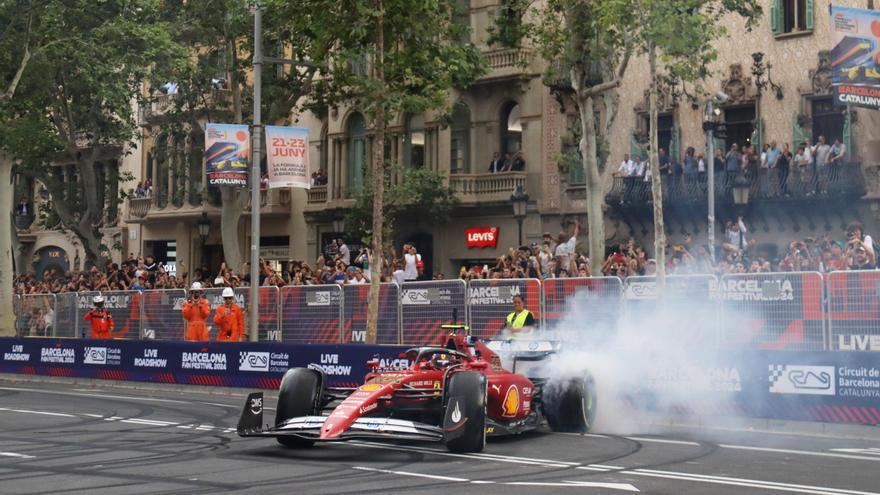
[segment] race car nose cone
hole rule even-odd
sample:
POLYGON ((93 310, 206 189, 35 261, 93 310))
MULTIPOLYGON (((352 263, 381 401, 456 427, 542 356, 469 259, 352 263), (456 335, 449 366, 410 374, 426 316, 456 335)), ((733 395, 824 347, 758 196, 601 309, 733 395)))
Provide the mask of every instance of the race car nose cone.
POLYGON ((340 424, 333 422, 327 421, 324 425, 320 433, 320 438, 323 440, 327 439, 331 439, 339 437, 346 428, 344 424, 340 424))

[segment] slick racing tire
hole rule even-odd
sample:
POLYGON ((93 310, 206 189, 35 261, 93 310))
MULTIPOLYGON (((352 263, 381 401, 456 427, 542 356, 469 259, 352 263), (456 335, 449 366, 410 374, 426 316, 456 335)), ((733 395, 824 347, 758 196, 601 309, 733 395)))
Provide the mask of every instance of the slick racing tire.
POLYGON ((589 431, 595 420, 597 408, 596 389, 592 376, 588 374, 581 378, 574 378, 548 381, 542 392, 543 410, 549 426, 553 431, 564 432, 585 433, 589 431))
MULTIPOLYGON (((288 370, 283 377, 280 386, 276 414, 275 425, 279 426, 290 418, 305 416, 317 415, 316 406, 321 390, 321 382, 319 374, 313 370, 302 368, 294 368, 288 370)), ((297 448, 311 447, 315 442, 291 436, 276 436, 278 443, 286 447, 297 448)))
POLYGON ((452 452, 463 453, 479 452, 483 450, 486 441, 487 380, 482 373, 462 371, 452 374, 447 383, 446 390, 446 407, 443 424, 445 435, 445 443, 448 450, 452 452))

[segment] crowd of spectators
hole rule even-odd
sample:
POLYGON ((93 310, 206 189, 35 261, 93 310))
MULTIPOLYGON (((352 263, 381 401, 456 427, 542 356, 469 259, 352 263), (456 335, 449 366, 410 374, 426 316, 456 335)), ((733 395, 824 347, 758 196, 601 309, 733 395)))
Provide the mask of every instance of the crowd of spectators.
MULTIPOLYGON (((707 245, 696 242, 690 234, 667 246, 666 272, 672 274, 709 274, 811 271, 865 270, 877 267, 877 246, 858 221, 850 223, 841 239, 827 234, 820 238, 809 237, 788 242, 785 246, 759 245, 749 237, 748 229, 742 218, 728 222, 713 264, 707 245)), ((222 287, 246 287, 250 285, 249 265, 245 262, 237 272, 222 262, 216 272, 205 267, 195 268, 190 275, 183 263, 178 263, 173 274, 152 256, 131 256, 120 265, 108 261, 103 270, 94 267, 87 271, 66 273, 45 270, 39 280, 34 274, 19 275, 15 280, 15 294, 27 294, 164 289, 185 289, 198 280, 205 288, 222 287)), ((545 279, 592 276, 591 263, 582 246, 578 245, 580 229, 577 223, 572 229, 554 236, 547 232, 539 243, 513 248, 490 263, 462 265, 458 277, 463 280, 525 278, 545 279)), ((370 283, 373 253, 366 247, 353 254, 344 239, 337 239, 312 265, 306 261, 272 262, 260 260, 259 285, 278 287, 327 284, 358 285, 370 283)), ((632 239, 609 247, 599 275, 621 277, 654 275, 657 269, 656 260, 648 255, 648 250, 632 239)), ((399 250, 388 248, 380 281, 402 283, 410 281, 442 280, 446 278, 441 271, 429 276, 425 264, 415 245, 408 242, 399 250)))
POLYGON ((488 169, 489 173, 511 172, 524 171, 526 166, 526 162, 522 151, 519 151, 514 154, 507 152, 502 155, 499 151, 494 153, 488 169))

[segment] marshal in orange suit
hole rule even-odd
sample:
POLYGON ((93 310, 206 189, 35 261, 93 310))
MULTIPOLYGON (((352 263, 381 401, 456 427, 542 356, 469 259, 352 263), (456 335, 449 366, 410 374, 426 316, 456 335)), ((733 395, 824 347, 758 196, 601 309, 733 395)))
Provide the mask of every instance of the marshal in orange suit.
POLYGON ((198 282, 194 282, 191 287, 190 294, 190 299, 185 302, 182 309, 183 317, 187 323, 185 333, 186 340, 191 341, 198 341, 205 342, 209 341, 209 330, 205 323, 210 316, 210 306, 207 300, 202 297, 203 286, 198 282))
POLYGON ((234 303, 234 290, 228 287, 223 290, 222 295, 225 303, 217 309, 213 320, 218 329, 216 340, 219 342, 237 342, 242 341, 245 334, 244 316, 241 307, 234 303))

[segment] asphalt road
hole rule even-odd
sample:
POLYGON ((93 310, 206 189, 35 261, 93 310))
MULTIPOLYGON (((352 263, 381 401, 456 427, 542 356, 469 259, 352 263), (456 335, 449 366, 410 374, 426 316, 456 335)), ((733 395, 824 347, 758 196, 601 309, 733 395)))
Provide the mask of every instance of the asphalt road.
MULTIPOLYGON (((357 443, 327 444, 304 450, 283 449, 271 440, 238 438, 233 431, 244 395, 220 397, 171 391, 144 391, 116 388, 111 384, 81 388, 70 384, 9 382, 0 378, 0 490, 2 494, 86 493, 90 495, 149 493, 323 493, 334 494, 395 493, 614 494, 619 493, 690 494, 796 493, 846 495, 880 494, 880 441, 792 434, 779 431, 679 431, 674 434, 654 435, 646 433, 570 435, 545 432, 491 441, 483 454, 465 455, 447 453, 441 445, 357 443)), ((274 401, 267 397, 267 422, 274 412, 274 401)))

